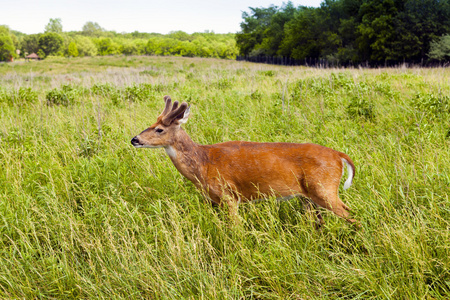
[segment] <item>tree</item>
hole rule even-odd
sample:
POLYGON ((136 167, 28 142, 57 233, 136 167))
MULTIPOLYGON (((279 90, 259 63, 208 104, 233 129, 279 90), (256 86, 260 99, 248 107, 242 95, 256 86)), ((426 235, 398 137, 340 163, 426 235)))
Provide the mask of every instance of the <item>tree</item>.
POLYGON ((76 35, 75 38, 79 55, 80 56, 93 56, 97 55, 97 48, 94 43, 90 38, 84 36, 76 35))
POLYGON ((272 56, 278 54, 279 48, 285 35, 284 27, 286 23, 292 19, 297 9, 293 6, 292 2, 287 2, 289 3, 283 5, 271 18, 270 22, 267 27, 264 31, 263 35, 263 39, 260 45, 257 46, 255 50, 266 55, 272 56))
POLYGON ((450 60, 450 35, 445 35, 440 37, 440 38, 436 40, 431 42, 430 51, 428 55, 430 58, 438 60, 450 60))
POLYGON ((82 34, 88 36, 97 37, 101 35, 101 34, 104 30, 98 23, 89 21, 85 23, 82 28, 82 34))
POLYGON ((306 7, 302 7, 295 15, 293 19, 288 22, 285 27, 285 37, 282 42, 280 47, 279 54, 301 60, 309 58, 320 58, 322 52, 327 46, 327 39, 334 43, 337 41, 332 41, 333 37, 325 27, 324 21, 318 9, 306 7))
POLYGON ((102 37, 104 38, 101 38, 97 39, 96 44, 98 52, 98 54, 102 56, 107 55, 120 54, 119 44, 115 43, 111 38, 102 37))
POLYGON ((256 47, 262 43, 265 36, 264 33, 269 26, 273 15, 277 14, 278 8, 272 5, 268 8, 255 8, 249 7, 251 13, 243 12, 242 16, 244 20, 241 24, 241 32, 236 34, 236 41, 239 51, 241 55, 249 55, 256 47))
POLYGON ((46 55, 43 51, 42 49, 39 49, 37 53, 36 53, 39 57, 41 59, 45 59, 46 55))
POLYGON ((21 45, 22 43, 22 52, 30 54, 33 53, 37 53, 39 49, 39 40, 40 34, 30 34, 32 35, 28 35, 24 36, 21 45))
POLYGON ((77 46, 75 42, 73 41, 71 41, 68 46, 67 52, 68 56, 73 57, 77 57, 79 54, 77 46))
POLYGON ((12 40, 10 36, 5 34, 1 34, 0 37, 0 61, 10 61, 16 55, 15 52, 15 48, 12 40))
POLYGON ((39 46, 45 54, 46 56, 51 55, 56 55, 61 48, 63 44, 63 39, 59 34, 51 32, 43 34, 39 38, 39 46))
POLYGON ((123 41, 122 48, 122 53, 126 55, 140 55, 145 53, 146 44, 145 40, 141 39, 133 39, 131 40, 127 39, 123 41))
POLYGON ((60 18, 57 18, 53 19, 51 17, 49 22, 45 27, 45 33, 53 32, 54 33, 62 33, 62 22, 60 18))

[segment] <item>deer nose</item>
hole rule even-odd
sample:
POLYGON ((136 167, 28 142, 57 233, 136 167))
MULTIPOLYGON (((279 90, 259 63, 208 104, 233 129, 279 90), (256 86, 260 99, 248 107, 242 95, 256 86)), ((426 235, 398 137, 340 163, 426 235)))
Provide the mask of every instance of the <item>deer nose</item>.
POLYGON ((138 139, 136 136, 132 138, 131 143, 133 146, 139 145, 140 144, 138 139))

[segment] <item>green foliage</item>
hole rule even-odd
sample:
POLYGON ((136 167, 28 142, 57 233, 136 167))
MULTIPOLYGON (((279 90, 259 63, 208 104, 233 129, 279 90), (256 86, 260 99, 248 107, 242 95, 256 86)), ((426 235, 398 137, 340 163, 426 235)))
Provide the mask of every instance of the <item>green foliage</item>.
POLYGON ((450 96, 441 94, 441 93, 437 94, 433 93, 417 93, 412 100, 412 105, 418 110, 427 114, 428 117, 437 118, 441 117, 450 113, 450 96))
POLYGON ((82 34, 88 36, 97 37, 102 34, 102 33, 104 30, 98 23, 89 21, 85 23, 82 28, 82 34))
POLYGON ((450 33, 450 6, 447 1, 428 0, 424 1, 418 0, 399 1, 385 0, 370 0, 366 1, 352 0, 340 0, 336 1, 325 1, 317 8, 299 6, 295 8, 290 1, 281 7, 271 6, 267 8, 249 8, 250 13, 244 12, 240 32, 235 35, 240 54, 253 56, 266 55, 272 56, 276 55, 294 58, 299 60, 325 58, 334 63, 363 62, 381 63, 392 62, 414 61, 418 62, 422 59, 426 59, 433 41, 438 36, 450 33))
POLYGON ((95 41, 97 47, 98 53, 98 55, 104 56, 105 55, 110 55, 119 54, 120 52, 120 46, 110 38, 104 37, 97 39, 95 41))
POLYGON ((374 105, 371 100, 365 97, 364 97, 355 96, 350 99, 350 103, 347 107, 347 112, 350 117, 355 118, 361 117, 367 120, 374 121, 376 116, 375 114, 374 105))
POLYGON ((38 55, 40 59, 45 59, 46 57, 46 55, 42 49, 39 49, 36 54, 38 55))
POLYGON ((167 36, 157 36, 149 39, 146 46, 146 54, 169 56, 167 55, 195 57, 235 58, 237 54, 235 42, 231 35, 212 35, 208 33, 201 34, 197 33, 189 36, 180 32, 176 34, 170 34, 167 36))
POLYGON ((12 106, 13 105, 20 105, 18 106, 31 104, 37 102, 38 98, 38 93, 30 88, 28 88, 20 87, 20 88, 16 90, 12 90, 0 89, 0 103, 5 103, 12 106))
POLYGON ((49 22, 45 27, 45 33, 47 33, 51 32, 60 34, 63 32, 62 21, 60 18, 56 18, 54 19, 50 18, 49 22))
POLYGON ((259 71, 258 73, 264 76, 271 77, 275 76, 276 74, 276 72, 272 70, 267 70, 265 71, 259 71))
POLYGON ((8 35, 2 34, 4 35, 0 35, 0 61, 10 61, 11 59, 12 58, 16 56, 15 52, 15 48, 12 40, 10 35, 8 35))
POLYGON ((72 41, 72 42, 69 43, 67 52, 68 56, 73 57, 77 57, 79 54, 78 49, 76 43, 72 41))
POLYGON ((68 106, 74 104, 78 98, 82 95, 82 91, 79 89, 71 85, 63 85, 59 88, 55 88, 46 93, 47 106, 51 106, 55 105, 68 106))
POLYGON ((45 56, 54 55, 55 55, 60 51, 63 44, 63 39, 59 34, 52 32, 51 32, 40 35, 39 40, 39 46, 41 50, 45 53, 45 56))
POLYGON ((151 93, 153 89, 151 84, 140 84, 138 85, 134 85, 125 87, 124 92, 125 96, 125 100, 133 102, 143 101, 147 100, 151 97, 151 93))
POLYGON ((217 34, 209 32, 189 34, 182 31, 172 32, 166 35, 151 33, 119 33, 104 30, 98 23, 88 21, 80 32, 62 32, 61 19, 51 19, 46 28, 45 34, 29 35, 21 35, 21 44, 14 34, 10 34, 7 26, 3 31, 12 37, 13 43, 24 54, 38 53, 39 49, 45 54, 40 57, 55 56, 69 56, 76 57, 76 47, 79 56, 128 55, 142 55, 146 54, 168 56, 203 57, 209 57, 235 59, 238 52, 234 34, 217 34))
POLYGON ((79 56, 85 57, 83 56, 96 56, 98 52, 95 44, 90 38, 78 35, 75 38, 76 43, 79 56))
POLYGON ((447 34, 432 42, 431 43, 429 55, 430 58, 438 60, 449 60, 450 58, 450 35, 447 34))
POLYGON ((23 54, 27 53, 27 55, 34 53, 38 54, 37 53, 39 49, 39 40, 40 34, 33 34, 29 35, 25 35, 22 40, 21 45, 21 49, 23 53, 23 54))

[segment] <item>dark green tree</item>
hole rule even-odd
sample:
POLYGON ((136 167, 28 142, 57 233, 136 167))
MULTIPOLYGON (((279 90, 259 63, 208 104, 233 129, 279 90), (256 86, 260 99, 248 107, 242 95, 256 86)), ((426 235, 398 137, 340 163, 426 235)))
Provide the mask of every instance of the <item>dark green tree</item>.
POLYGON ((276 13, 272 15, 269 23, 263 33, 263 37, 262 41, 256 48, 256 54, 262 54, 272 56, 279 54, 278 52, 285 35, 284 27, 286 23, 292 19, 297 9, 293 6, 292 2, 289 2, 278 9, 276 13))
POLYGON ((326 24, 324 23, 319 10, 315 8, 301 7, 297 12, 292 20, 289 21, 285 26, 285 37, 282 42, 278 53, 284 56, 288 56, 296 59, 319 58, 323 50, 328 45, 325 45, 326 41, 330 40, 332 44, 339 44, 339 40, 336 40, 337 36, 332 34, 325 28, 326 24))
POLYGON ((255 49, 256 46, 261 44, 264 38, 264 33, 270 25, 271 19, 272 17, 278 10, 276 6, 271 6, 268 8, 255 8, 249 7, 251 13, 243 12, 242 16, 244 20, 241 24, 241 32, 236 34, 236 40, 239 51, 241 55, 249 55, 251 51, 255 49))
POLYGON ((398 56, 393 59, 400 60, 404 59, 411 60, 418 60, 425 57, 430 50, 431 42, 442 35, 450 32, 450 8, 449 1, 431 0, 409 0, 402 3, 401 10, 395 20, 395 29, 397 38, 392 45, 393 51, 398 56))
POLYGON ((30 34, 32 35, 27 35, 23 37, 21 45, 22 52, 30 54, 33 53, 37 53, 39 49, 39 40, 40 34, 30 34))
POLYGON ((60 51, 63 44, 63 38, 58 34, 53 32, 49 32, 49 33, 42 34, 39 38, 39 48, 44 52, 46 56, 51 55, 57 55, 58 51, 60 51))

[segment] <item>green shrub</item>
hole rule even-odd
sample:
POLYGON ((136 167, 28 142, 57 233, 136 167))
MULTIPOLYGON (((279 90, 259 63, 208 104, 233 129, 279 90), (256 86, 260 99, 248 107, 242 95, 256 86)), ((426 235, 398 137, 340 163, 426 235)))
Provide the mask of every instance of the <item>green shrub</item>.
POLYGON ((113 85, 109 84, 94 84, 90 89, 93 94, 100 95, 110 95, 118 92, 117 91, 117 90, 113 85))
POLYGON ((25 88, 21 87, 17 90, 10 90, 10 91, 2 89, 0 91, 0 102, 3 102, 8 104, 9 105, 25 105, 25 104, 37 102, 38 98, 38 93, 30 88, 25 88))
POLYGON ((368 99, 364 97, 353 96, 350 101, 349 105, 347 107, 347 113, 350 117, 355 118, 355 117, 359 118, 361 117, 367 120, 374 121, 376 116, 375 114, 374 105, 371 100, 368 99))
POLYGON ((272 70, 267 70, 265 71, 258 71, 258 74, 263 75, 261 76, 274 77, 276 74, 276 72, 272 70))
POLYGON ((446 95, 430 93, 425 94, 421 93, 417 93, 412 100, 412 106, 421 112, 425 112, 429 117, 437 117, 450 113, 450 97, 446 95))
POLYGON ((258 90, 251 93, 251 99, 256 100, 261 100, 263 96, 263 94, 259 91, 258 90))
POLYGON ((330 80, 332 83, 334 87, 340 87, 346 90, 351 90, 353 89, 355 84, 354 83, 353 79, 350 74, 344 73, 332 73, 330 76, 330 80))
POLYGON ((81 94, 79 89, 77 89, 70 85, 64 85, 60 88, 57 88, 53 89, 46 94, 47 105, 51 106, 52 105, 61 105, 66 106, 71 105, 75 103, 75 99, 81 94))
POLYGON ((125 100, 133 102, 140 102, 145 100, 149 98, 150 96, 151 89, 151 85, 147 84, 139 84, 141 85, 136 85, 125 87, 124 91, 125 99, 125 100))

